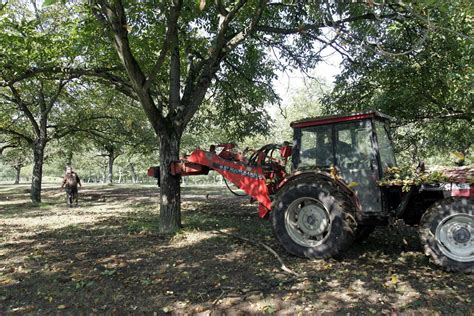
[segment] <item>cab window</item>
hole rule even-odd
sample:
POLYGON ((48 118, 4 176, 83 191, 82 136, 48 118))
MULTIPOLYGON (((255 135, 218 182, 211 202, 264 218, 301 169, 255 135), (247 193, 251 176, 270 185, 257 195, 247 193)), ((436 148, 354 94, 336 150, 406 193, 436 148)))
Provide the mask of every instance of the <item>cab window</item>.
POLYGON ((388 127, 383 123, 379 121, 375 121, 375 126, 378 145, 379 152, 381 163, 383 173, 387 167, 392 167, 396 165, 395 156, 394 157, 393 147, 389 135, 388 127))
POLYGON ((328 167, 333 163, 332 136, 332 126, 317 126, 315 127, 306 128, 301 130, 301 142, 299 155, 300 161, 299 167, 303 167, 307 166, 328 167))

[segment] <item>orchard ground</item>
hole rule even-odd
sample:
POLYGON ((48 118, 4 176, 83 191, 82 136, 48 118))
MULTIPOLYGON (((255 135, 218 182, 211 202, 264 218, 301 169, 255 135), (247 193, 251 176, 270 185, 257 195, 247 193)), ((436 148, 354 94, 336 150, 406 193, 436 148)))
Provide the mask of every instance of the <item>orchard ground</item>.
POLYGON ((376 230, 365 242, 355 245, 339 260, 306 260, 288 255, 273 238, 270 221, 258 219, 256 204, 250 204, 248 198, 233 196, 222 187, 210 186, 184 187, 182 195, 183 230, 171 237, 158 234, 158 188, 151 185, 125 185, 103 186, 86 184, 80 191, 80 206, 71 209, 66 207, 65 194, 52 184, 43 186, 43 204, 33 206, 29 201, 29 185, 2 185, 0 191, 0 314, 52 314, 104 313, 108 314, 143 313, 228 313, 232 314, 249 313, 353 313, 386 314, 403 312, 455 314, 474 314, 474 276, 445 272, 432 264, 423 252, 415 229, 398 224, 391 228, 376 230), (257 241, 270 246, 299 278, 283 271, 277 258, 257 241))

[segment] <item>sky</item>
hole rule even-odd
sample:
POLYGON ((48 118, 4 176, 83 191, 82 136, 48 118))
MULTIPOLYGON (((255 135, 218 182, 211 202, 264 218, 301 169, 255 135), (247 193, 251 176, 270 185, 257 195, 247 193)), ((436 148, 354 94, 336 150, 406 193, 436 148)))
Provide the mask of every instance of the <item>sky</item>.
MULTIPOLYGON (((289 105, 294 94, 300 89, 305 87, 305 83, 308 79, 307 76, 296 69, 292 71, 278 73, 278 79, 273 82, 273 86, 278 94, 282 99, 282 106, 286 107, 289 105)), ((312 73, 312 75, 321 79, 330 85, 334 81, 335 77, 341 72, 342 68, 341 66, 342 58, 337 52, 330 48, 326 48, 323 52, 323 60, 316 67, 312 73)))
MULTIPOLYGON (((292 71, 278 73, 278 79, 273 81, 273 87, 282 100, 280 107, 285 108, 291 105, 292 99, 296 92, 305 88, 307 83, 309 82, 307 76, 296 69, 292 71)), ((330 85, 334 82, 335 78, 342 70, 342 58, 340 54, 336 52, 331 48, 326 48, 323 52, 323 61, 320 62, 310 75, 319 78, 324 82, 330 85)), ((266 109, 273 118, 278 115, 280 115, 280 108, 276 105, 273 105, 266 109)))

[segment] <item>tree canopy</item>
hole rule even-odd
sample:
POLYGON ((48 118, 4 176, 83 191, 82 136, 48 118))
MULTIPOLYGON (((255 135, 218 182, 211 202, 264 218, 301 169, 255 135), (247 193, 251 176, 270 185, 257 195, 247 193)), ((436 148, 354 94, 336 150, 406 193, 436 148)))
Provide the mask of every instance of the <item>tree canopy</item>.
POLYGON ((474 117, 473 108, 474 101, 472 67, 474 60, 474 38, 472 10, 472 3, 468 1, 452 1, 448 3, 423 3, 414 8, 423 14, 413 11, 411 19, 394 19, 383 23, 375 24, 363 21, 354 24, 350 32, 353 37, 358 36, 364 38, 363 45, 347 45, 347 53, 342 74, 337 78, 335 88, 324 101, 328 112, 360 111, 370 109, 377 109, 394 117, 400 151, 405 152, 410 149, 410 160, 415 160, 444 152, 458 151, 466 155, 472 150, 474 131, 472 127, 474 117))

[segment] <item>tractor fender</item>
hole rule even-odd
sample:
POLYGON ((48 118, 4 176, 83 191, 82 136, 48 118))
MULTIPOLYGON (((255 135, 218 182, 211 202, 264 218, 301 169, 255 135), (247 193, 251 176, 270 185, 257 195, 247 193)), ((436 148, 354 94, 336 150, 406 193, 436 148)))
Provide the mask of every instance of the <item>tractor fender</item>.
POLYGON ((303 171, 298 171, 294 172, 288 176, 279 183, 277 188, 277 192, 283 189, 287 185, 291 182, 295 180, 308 177, 312 177, 321 179, 325 181, 329 181, 335 184, 350 197, 356 210, 356 214, 359 214, 361 210, 361 205, 359 199, 355 193, 351 188, 347 186, 347 184, 340 179, 336 178, 329 173, 319 170, 307 170, 303 171))

